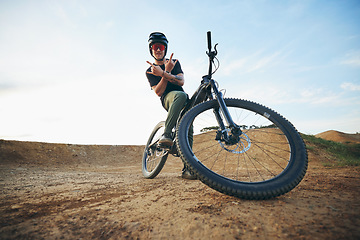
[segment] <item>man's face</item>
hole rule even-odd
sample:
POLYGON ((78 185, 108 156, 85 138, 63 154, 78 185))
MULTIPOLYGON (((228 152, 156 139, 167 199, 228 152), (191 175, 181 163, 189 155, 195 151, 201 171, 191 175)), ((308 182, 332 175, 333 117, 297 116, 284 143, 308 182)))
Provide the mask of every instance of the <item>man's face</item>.
POLYGON ((152 49, 153 55, 157 60, 159 59, 163 59, 165 54, 165 46, 163 44, 159 43, 156 43, 152 45, 152 49))

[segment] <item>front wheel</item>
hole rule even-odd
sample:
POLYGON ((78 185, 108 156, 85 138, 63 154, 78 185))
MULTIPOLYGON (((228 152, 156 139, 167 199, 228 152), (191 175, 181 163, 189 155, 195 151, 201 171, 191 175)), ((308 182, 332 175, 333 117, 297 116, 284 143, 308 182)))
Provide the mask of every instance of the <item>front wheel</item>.
MULTIPOLYGON (((202 103, 189 110, 184 116, 178 126, 176 143, 183 161, 188 167, 203 183, 216 190, 223 193, 245 199, 266 199, 278 196, 290 191, 303 179, 307 169, 307 152, 302 138, 290 122, 274 111, 257 103, 238 99, 224 99, 233 121, 240 126, 243 133, 235 143, 226 142, 219 138, 219 134, 230 133, 230 128, 221 129, 213 110, 218 111, 219 107, 217 100, 213 100, 202 103), (188 137, 190 125, 194 127, 193 146, 189 145, 188 137)), ((221 113, 222 122, 227 123, 221 113)))
POLYGON ((142 172, 144 177, 150 179, 155 178, 159 174, 163 167, 167 159, 168 155, 168 150, 158 146, 158 142, 160 138, 164 131, 165 126, 165 122, 159 122, 155 127, 152 132, 145 147, 142 160, 142 172))

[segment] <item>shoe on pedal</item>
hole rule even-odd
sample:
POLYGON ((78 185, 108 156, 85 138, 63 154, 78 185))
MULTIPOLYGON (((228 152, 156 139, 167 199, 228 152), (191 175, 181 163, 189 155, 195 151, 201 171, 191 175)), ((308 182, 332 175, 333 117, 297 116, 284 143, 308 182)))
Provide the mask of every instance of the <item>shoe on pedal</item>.
POLYGON ((159 143, 160 145, 171 146, 173 145, 173 141, 171 137, 171 134, 164 133, 161 137, 159 141, 159 143))

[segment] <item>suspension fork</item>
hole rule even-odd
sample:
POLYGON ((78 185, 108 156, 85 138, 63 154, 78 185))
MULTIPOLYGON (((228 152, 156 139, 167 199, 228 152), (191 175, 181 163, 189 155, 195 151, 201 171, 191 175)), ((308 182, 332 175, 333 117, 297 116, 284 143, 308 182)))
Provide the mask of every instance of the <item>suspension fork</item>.
MULTIPOLYGON (((233 144, 237 143, 242 132, 239 126, 235 123, 234 122, 229 112, 224 100, 223 95, 218 89, 213 79, 209 79, 210 83, 214 93, 216 99, 219 104, 219 108, 217 108, 213 110, 216 117, 218 123, 221 129, 222 134, 225 141, 231 143, 229 144, 233 144), (222 112, 225 119, 228 125, 231 130, 231 136, 228 136, 224 131, 226 127, 220 114, 220 110, 222 112)), ((220 140, 220 133, 218 133, 217 138, 217 140, 220 140)))

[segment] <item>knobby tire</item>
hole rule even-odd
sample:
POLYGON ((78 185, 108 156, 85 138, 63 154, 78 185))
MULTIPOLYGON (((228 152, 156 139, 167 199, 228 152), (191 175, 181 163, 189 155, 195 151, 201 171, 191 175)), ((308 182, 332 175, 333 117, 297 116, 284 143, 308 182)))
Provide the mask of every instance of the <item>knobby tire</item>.
POLYGON ((230 145, 215 139, 218 125, 212 116, 212 110, 218 108, 217 100, 212 100, 199 104, 187 112, 183 117, 177 127, 176 143, 182 160, 193 174, 197 175, 198 179, 213 189, 225 194, 245 199, 269 199, 287 193, 298 185, 305 175, 308 163, 306 147, 300 135, 292 124, 279 114, 269 108, 250 101, 238 99, 224 99, 227 106, 235 123, 242 126, 243 134, 239 143, 234 145, 230 145), (194 126, 194 143, 191 149, 188 139, 188 129, 193 124, 194 126))

